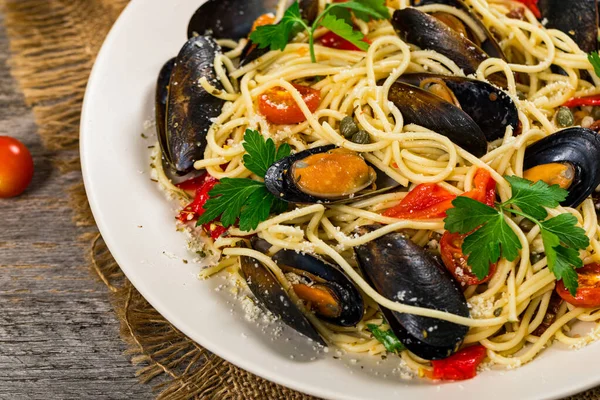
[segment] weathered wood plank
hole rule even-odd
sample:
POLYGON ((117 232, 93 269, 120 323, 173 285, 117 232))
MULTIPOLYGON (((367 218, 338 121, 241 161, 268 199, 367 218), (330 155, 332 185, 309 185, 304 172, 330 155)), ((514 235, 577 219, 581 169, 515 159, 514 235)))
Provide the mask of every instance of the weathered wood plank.
POLYGON ((75 226, 72 220, 73 212, 68 203, 67 188, 81 181, 80 171, 61 174, 52 161, 76 157, 76 152, 57 154, 44 149, 37 134, 33 117, 7 67, 8 43, 3 27, 0 31, 0 135, 15 136, 28 145, 34 157, 36 170, 32 185, 24 195, 16 199, 0 200, 0 399, 144 399, 152 397, 150 386, 137 383, 134 368, 123 353, 125 346, 119 337, 117 320, 108 301, 107 289, 92 277, 85 258, 86 249, 77 239, 90 229, 75 226))

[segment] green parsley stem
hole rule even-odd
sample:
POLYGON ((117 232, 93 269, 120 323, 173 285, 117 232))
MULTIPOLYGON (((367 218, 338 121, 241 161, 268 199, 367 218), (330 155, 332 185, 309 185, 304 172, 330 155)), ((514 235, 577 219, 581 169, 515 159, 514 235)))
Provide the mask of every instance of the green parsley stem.
POLYGON ((505 207, 505 203, 503 203, 498 205, 503 212, 510 213, 521 216, 533 222, 537 225, 542 229, 543 229, 542 225, 541 224, 538 220, 527 214, 517 210, 510 208, 505 207))

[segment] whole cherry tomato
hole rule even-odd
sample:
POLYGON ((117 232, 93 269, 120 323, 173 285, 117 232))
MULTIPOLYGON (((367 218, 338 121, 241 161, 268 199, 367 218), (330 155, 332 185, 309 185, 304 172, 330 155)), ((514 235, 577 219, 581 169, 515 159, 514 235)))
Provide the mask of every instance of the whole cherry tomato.
POLYGON ((562 299, 574 306, 588 308, 600 307, 600 264, 597 263, 593 263, 577 269, 578 277, 578 288, 575 296, 572 296, 564 284, 562 280, 557 283, 556 290, 562 299))
MULTIPOLYGON (((323 35, 319 40, 320 44, 326 47, 343 50, 362 51, 358 47, 351 42, 341 37, 333 32, 329 31, 329 32, 323 35)), ((369 40, 365 38, 363 41, 370 44, 369 40)))
POLYGON ((475 285, 487 282, 492 277, 496 270, 496 264, 490 264, 489 273, 484 279, 480 280, 476 275, 472 273, 471 267, 467 264, 468 256, 465 256, 462 251, 462 246, 464 239, 467 235, 452 233, 446 231, 443 235, 440 241, 440 251, 442 260, 445 266, 449 271, 462 286, 471 285, 475 285))
POLYGON ((0 198, 6 198, 18 196, 25 191, 32 179, 34 170, 33 160, 29 151, 24 144, 14 138, 6 136, 0 136, 0 198))
MULTIPOLYGON (((285 89, 281 87, 273 87, 259 96, 259 112, 264 115, 269 122, 276 124, 294 124, 302 122, 306 119, 300 108, 290 93, 285 89)), ((300 94, 303 100, 311 113, 317 109, 321 100, 320 92, 307 86, 292 84, 300 94)))

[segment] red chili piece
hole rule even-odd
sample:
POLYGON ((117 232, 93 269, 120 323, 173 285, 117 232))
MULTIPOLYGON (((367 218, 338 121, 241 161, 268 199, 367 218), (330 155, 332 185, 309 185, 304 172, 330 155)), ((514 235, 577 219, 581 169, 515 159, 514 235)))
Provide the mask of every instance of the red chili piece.
POLYGON ((600 105, 600 95, 596 95, 594 96, 575 98, 573 98, 564 103, 563 106, 570 108, 572 108, 582 106, 596 106, 600 105))
POLYGON ((537 5, 538 4, 538 0, 516 0, 522 3, 528 8, 529 8, 537 19, 541 19, 541 13, 537 5))
POLYGON ((477 368, 481 362, 486 358, 486 350, 484 346, 480 345, 476 345, 465 348, 445 359, 432 361, 433 368, 433 372, 428 371, 426 374, 429 378, 440 380, 465 380, 473 378, 477 375, 477 368))
MULTIPOLYGON (((219 181, 206 172, 200 176, 178 184, 176 186, 185 191, 195 191, 195 195, 194 200, 183 209, 176 218, 183 222, 187 222, 198 219, 205 211, 203 207, 207 200, 210 198, 209 193, 219 181)), ((217 219, 208 223, 202 225, 204 230, 210 235, 213 240, 221 236, 226 230, 226 228, 219 224, 217 219)))

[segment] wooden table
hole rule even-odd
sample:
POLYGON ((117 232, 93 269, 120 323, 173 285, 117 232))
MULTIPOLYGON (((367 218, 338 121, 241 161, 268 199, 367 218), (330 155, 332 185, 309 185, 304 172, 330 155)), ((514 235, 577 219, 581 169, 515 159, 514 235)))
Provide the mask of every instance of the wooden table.
POLYGON ((140 384, 135 377, 135 369, 124 354, 125 346, 119 336, 119 326, 108 300, 107 289, 91 273, 85 257, 87 250, 78 239, 80 235, 90 232, 91 228, 77 227, 72 220, 73 212, 68 203, 68 187, 81 181, 80 171, 63 174, 55 166, 60 159, 77 157, 77 153, 57 155, 44 149, 37 134, 33 117, 6 65, 9 53, 5 30, 0 26, 0 135, 16 136, 30 148, 35 162, 35 174, 32 184, 25 194, 17 198, 0 201, 0 399, 148 399, 153 397, 150 386, 140 384))

